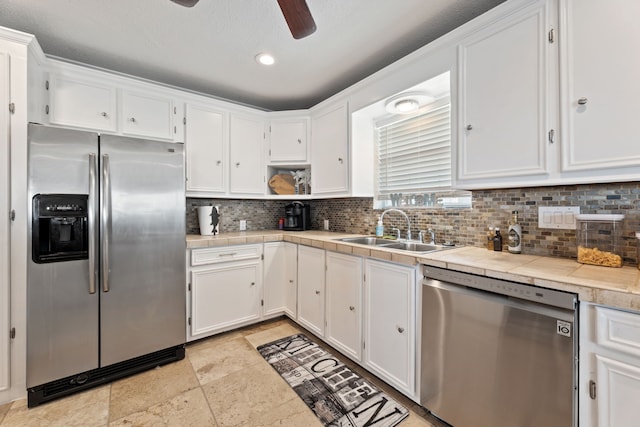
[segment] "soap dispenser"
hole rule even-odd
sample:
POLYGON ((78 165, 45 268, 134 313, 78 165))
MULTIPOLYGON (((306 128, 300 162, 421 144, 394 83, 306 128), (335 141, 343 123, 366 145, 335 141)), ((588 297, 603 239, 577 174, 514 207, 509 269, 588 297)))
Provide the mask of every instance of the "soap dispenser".
POLYGON ((376 237, 383 237, 384 232, 383 221, 382 223, 382 218, 380 215, 375 231, 376 237))

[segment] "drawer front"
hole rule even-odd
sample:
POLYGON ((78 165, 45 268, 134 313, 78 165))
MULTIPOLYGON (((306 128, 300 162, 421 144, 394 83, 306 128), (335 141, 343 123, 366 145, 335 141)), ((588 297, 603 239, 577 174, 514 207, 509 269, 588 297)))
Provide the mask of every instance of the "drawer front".
POLYGON ((232 261, 252 259, 260 258, 262 254, 262 244, 252 244, 250 245, 243 245, 220 247, 213 248, 193 249, 191 252, 191 266, 198 266, 232 261))
POLYGON ((602 307, 596 307, 597 318, 596 341, 598 345, 640 357, 640 315, 619 310, 610 309, 602 307))

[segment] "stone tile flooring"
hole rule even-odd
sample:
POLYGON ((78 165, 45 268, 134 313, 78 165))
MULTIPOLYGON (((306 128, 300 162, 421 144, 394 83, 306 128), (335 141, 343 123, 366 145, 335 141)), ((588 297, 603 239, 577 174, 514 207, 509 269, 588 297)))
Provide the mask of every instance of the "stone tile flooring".
MULTIPOLYGON (((297 325, 287 319, 278 319, 199 341, 187 346, 187 357, 183 360, 28 410, 24 399, 0 406, 0 427, 57 426, 71 427, 78 426, 115 427, 154 426, 212 426, 216 427, 239 426, 288 426, 293 427, 322 426, 312 412, 256 350, 256 346, 302 331, 297 325)), ((410 410, 410 415, 399 427, 439 427, 443 425, 420 407, 345 358, 341 357, 346 364, 387 392, 410 410)), ((339 352, 331 350, 338 357, 339 352)))

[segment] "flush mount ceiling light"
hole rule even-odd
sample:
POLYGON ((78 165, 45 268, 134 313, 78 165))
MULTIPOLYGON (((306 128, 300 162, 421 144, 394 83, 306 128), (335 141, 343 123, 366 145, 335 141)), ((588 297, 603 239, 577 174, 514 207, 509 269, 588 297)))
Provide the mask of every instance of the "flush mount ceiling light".
POLYGON ((265 53, 261 53, 255 56, 255 58, 258 63, 264 65, 272 65, 275 63, 275 59, 271 54, 265 53))
POLYGON ((392 114, 409 114, 414 112, 423 106, 434 101, 434 98, 423 92, 414 91, 412 92, 405 92, 394 96, 388 99, 385 103, 385 107, 388 112, 392 114))

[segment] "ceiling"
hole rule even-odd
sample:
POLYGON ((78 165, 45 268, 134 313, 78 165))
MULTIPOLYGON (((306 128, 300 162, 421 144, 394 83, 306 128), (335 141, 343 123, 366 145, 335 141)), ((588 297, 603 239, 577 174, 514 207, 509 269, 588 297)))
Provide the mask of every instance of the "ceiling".
POLYGON ((291 35, 276 0, 201 0, 193 8, 185 8, 167 0, 0 0, 0 25, 34 34, 47 55, 53 56, 133 75, 268 110, 283 110, 309 108, 497 5, 505 0, 307 0, 318 30, 306 38, 295 40, 291 35), (273 53, 277 62, 271 67, 260 66, 254 58, 260 52, 273 53))

